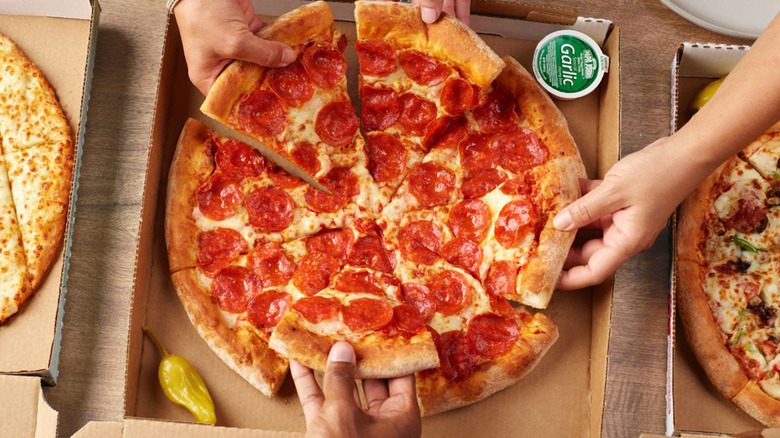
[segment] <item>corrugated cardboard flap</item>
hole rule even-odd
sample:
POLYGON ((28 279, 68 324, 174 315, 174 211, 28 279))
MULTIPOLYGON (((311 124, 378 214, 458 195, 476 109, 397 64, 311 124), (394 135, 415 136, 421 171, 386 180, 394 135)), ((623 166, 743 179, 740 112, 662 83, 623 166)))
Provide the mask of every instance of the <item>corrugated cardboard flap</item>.
POLYGON ((58 413, 48 405, 43 396, 40 379, 36 377, 0 375, 0 406, 5 406, 10 408, 0 410, 0 436, 9 437, 31 437, 40 438, 56 436, 57 420, 58 413))
POLYGON ((190 438, 212 438, 216 437, 223 438, 298 438, 303 437, 303 433, 277 431, 257 430, 220 427, 188 423, 182 423, 166 421, 158 421, 138 419, 127 419, 123 422, 90 422, 73 435, 73 438, 143 438, 151 436, 186 436, 190 438))
MULTIPOLYGON (((83 19, 87 20, 91 18, 93 6, 92 1, 88 0, 59 0, 55 1, 47 0, 3 0, 0 4, 0 14, 15 15, 46 16, 53 17, 83 19)), ((96 5, 98 0, 95 0, 96 5)))

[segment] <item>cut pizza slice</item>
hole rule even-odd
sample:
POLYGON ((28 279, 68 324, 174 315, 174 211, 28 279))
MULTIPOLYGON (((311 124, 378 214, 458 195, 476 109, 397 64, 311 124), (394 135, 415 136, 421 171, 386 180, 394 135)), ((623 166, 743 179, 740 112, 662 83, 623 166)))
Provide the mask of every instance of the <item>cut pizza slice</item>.
POLYGON ((420 17, 419 7, 399 4, 356 2, 356 16, 358 40, 355 44, 360 63, 361 122, 367 135, 369 168, 378 184, 382 205, 386 204, 404 179, 422 160, 439 131, 445 128, 451 119, 476 106, 485 87, 499 74, 504 65, 502 60, 470 29, 454 17, 445 15, 434 24, 425 24, 420 17))
POLYGON ((60 142, 36 145, 15 152, 7 153, 3 157, 6 165, 23 244, 32 287, 36 288, 41 281, 60 247, 64 230, 72 180, 74 153, 71 140, 60 142))
POLYGON ((170 172, 167 203, 166 228, 170 267, 172 271, 208 264, 213 255, 229 249, 241 253, 263 241, 287 242, 322 230, 349 226, 362 210, 357 204, 365 192, 358 177, 353 173, 352 168, 338 167, 331 169, 321 180, 333 193, 326 193, 309 186, 271 163, 265 161, 257 151, 243 142, 221 138, 200 122, 189 118, 181 134, 170 172), (230 244, 221 239, 204 237, 209 233, 226 229, 233 230, 230 244))
POLYGON ((313 177, 327 182, 334 172, 338 173, 347 168, 360 180, 362 189, 357 201, 360 206, 371 211, 378 209, 376 187, 368 172, 364 141, 358 130, 359 122, 347 93, 345 48, 346 40, 343 35, 333 29, 333 15, 325 2, 315 2, 283 15, 262 29, 257 35, 264 39, 283 42, 292 46, 298 55, 297 60, 288 66, 281 68, 267 68, 248 62, 234 61, 220 74, 201 107, 201 111, 213 118, 254 138, 297 165, 313 177))
POLYGON ((31 286, 23 245, 22 235, 20 231, 5 164, 0 159, 0 325, 17 312, 19 308, 31 294, 33 290, 31 286))
POLYGON ((357 356, 357 378, 391 378, 438 366, 438 358, 433 340, 416 308, 401 302, 400 284, 392 275, 394 270, 393 257, 385 248, 379 227, 370 219, 361 219, 346 230, 333 230, 306 240, 307 257, 314 261, 307 266, 299 265, 291 282, 295 289, 305 295, 296 301, 284 315, 272 333, 269 344, 276 351, 313 369, 324 371, 330 347, 337 341, 348 341, 353 345, 357 356), (327 275, 323 275, 323 266, 333 265, 327 275))
POLYGON ((764 178, 773 183, 780 184, 780 122, 773 126, 754 141, 743 150, 740 156, 747 160, 764 178))

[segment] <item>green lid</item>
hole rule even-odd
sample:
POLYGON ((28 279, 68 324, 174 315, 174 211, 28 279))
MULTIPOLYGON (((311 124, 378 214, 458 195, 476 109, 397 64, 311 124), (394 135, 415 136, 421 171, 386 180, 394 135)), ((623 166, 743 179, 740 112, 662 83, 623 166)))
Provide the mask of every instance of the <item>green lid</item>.
POLYGON ((608 58, 604 56, 597 44, 586 35, 579 32, 566 30, 555 32, 544 38, 538 45, 534 54, 533 69, 537 79, 546 90, 555 96, 566 99, 573 99, 587 94, 597 87, 608 67, 608 58))

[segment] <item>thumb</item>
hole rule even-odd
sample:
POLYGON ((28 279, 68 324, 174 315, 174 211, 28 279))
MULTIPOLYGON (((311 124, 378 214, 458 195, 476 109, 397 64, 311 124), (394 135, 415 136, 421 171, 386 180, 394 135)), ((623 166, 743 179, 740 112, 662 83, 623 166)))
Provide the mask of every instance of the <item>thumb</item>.
POLYGON ((242 38, 237 46, 229 55, 234 58, 268 67, 283 67, 295 61, 296 55, 292 48, 285 44, 280 42, 265 40, 249 33, 246 38, 242 38))
POLYGON ((556 215, 553 220, 553 225, 558 229, 564 231, 572 231, 583 227, 603 217, 612 213, 621 208, 622 197, 615 195, 614 191, 609 189, 609 184, 601 183, 591 191, 565 208, 556 215))
POLYGON ((323 381, 323 391, 326 399, 330 400, 334 399, 338 400, 354 402, 355 376, 356 359, 354 350, 349 343, 341 341, 333 345, 329 354, 323 381))
POLYGON ((435 22, 439 17, 441 13, 442 7, 442 0, 416 0, 411 3, 420 5, 421 11, 421 17, 424 22, 429 24, 435 22))

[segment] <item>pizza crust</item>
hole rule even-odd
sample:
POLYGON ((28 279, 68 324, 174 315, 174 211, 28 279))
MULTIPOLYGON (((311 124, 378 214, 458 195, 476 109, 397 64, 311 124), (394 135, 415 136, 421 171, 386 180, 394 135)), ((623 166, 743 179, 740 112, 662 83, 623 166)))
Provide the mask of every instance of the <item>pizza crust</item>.
POLYGON ((713 187, 719 179, 727 164, 723 164, 698 186, 681 205, 677 217, 677 229, 675 245, 675 257, 680 260, 687 260, 702 265, 706 262, 701 252, 701 248, 704 244, 706 221, 707 215, 710 209, 712 192, 713 187))
POLYGON ((377 2, 355 1, 355 18, 358 37, 362 40, 381 40, 396 44, 402 47, 420 50, 425 50, 427 42, 427 32, 425 23, 421 20, 418 6, 389 2, 377 2))
POLYGON ((527 375, 538 363, 558 338, 558 328, 552 321, 542 314, 535 314, 529 326, 521 326, 520 337, 510 352, 500 358, 491 366, 481 368, 471 376, 459 382, 450 382, 439 374, 426 376, 416 375, 416 384, 418 401, 422 416, 430 416, 477 402, 517 382, 527 375))
POLYGON ((738 362, 726 347, 726 339, 715 322, 708 304, 707 297, 702 288, 704 272, 701 266, 690 261, 677 259, 675 263, 676 275, 676 297, 680 317, 683 323, 685 337, 694 354, 712 383, 728 398, 734 397, 748 383, 748 377, 738 362))
POLYGON ((775 428, 780 427, 780 401, 766 394, 757 383, 753 381, 749 381, 742 390, 735 395, 732 400, 735 403, 748 414, 766 426, 775 428))
POLYGON ((218 357, 237 373, 268 397, 273 397, 283 382, 288 368, 288 361, 269 348, 267 343, 260 338, 255 332, 242 325, 232 328, 227 326, 217 307, 211 300, 210 293, 200 285, 196 269, 186 269, 171 274, 172 282, 191 322, 201 336, 218 357))
MULTIPOLYGON (((400 377, 422 370, 439 367, 438 355, 430 333, 426 330, 411 338, 405 339, 399 337, 389 338, 372 333, 357 342, 351 342, 357 356, 356 379, 378 379, 400 377)), ((323 372, 326 366, 328 354, 332 346, 338 340, 315 334, 304 327, 296 317, 294 311, 288 311, 272 333, 269 344, 275 351, 312 369, 323 372)))
POLYGON ((200 184, 213 172, 215 165, 213 161, 210 143, 211 139, 210 130, 201 122, 191 118, 186 122, 178 141, 170 169, 167 190, 165 224, 165 235, 168 252, 169 267, 172 273, 189 268, 194 268, 197 263, 197 238, 199 230, 193 217, 193 212, 196 205, 195 194, 200 184))
MULTIPOLYGON (((333 38, 333 15, 328 5, 321 0, 298 8, 279 17, 261 29, 255 36, 263 39, 281 42, 289 45, 299 53, 307 42, 319 40, 330 42, 333 38)), ((244 61, 236 60, 229 64, 217 78, 208 93, 200 109, 205 114, 219 121, 226 122, 231 119, 231 112, 242 96, 256 86, 263 78, 266 68, 256 64, 244 61)), ((237 123, 227 123, 233 126, 237 123)))

